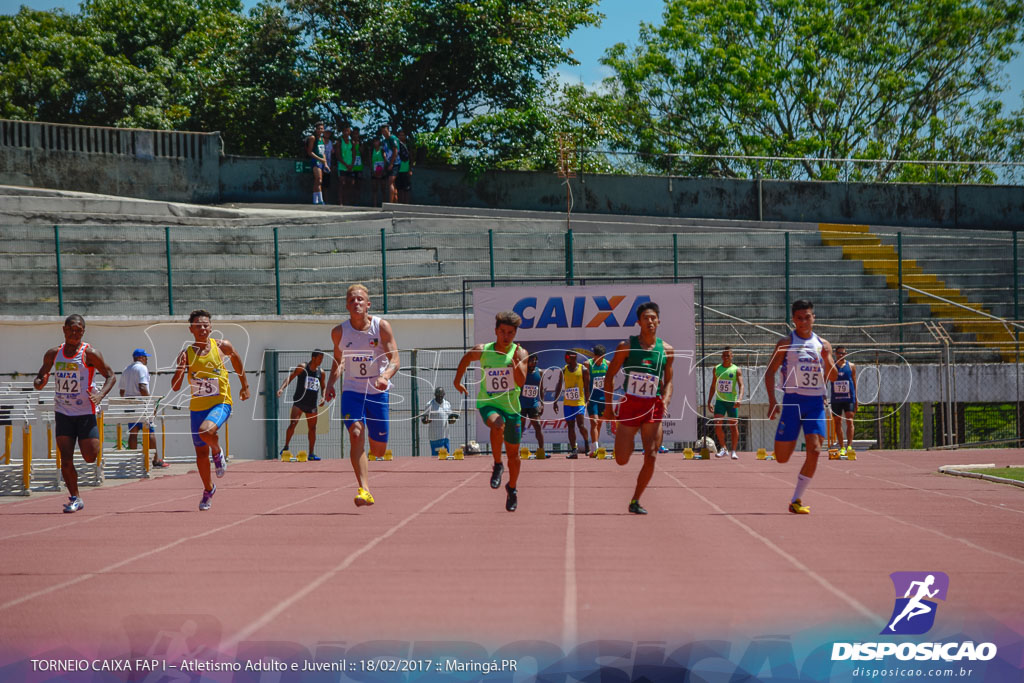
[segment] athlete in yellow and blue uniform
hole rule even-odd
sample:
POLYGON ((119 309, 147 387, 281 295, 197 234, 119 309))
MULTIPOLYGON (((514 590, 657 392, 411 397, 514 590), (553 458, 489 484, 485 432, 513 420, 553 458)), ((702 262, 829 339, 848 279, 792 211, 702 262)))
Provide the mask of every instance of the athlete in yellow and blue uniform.
POLYGON ((584 453, 589 452, 589 441, 586 434, 584 419, 586 408, 586 389, 591 385, 590 374, 588 368, 578 363, 576 351, 568 350, 565 354, 566 366, 562 369, 555 392, 554 411, 558 414, 558 405, 557 400, 560 395, 563 397, 564 417, 567 426, 570 451, 566 458, 571 459, 578 458, 576 431, 577 427, 584 440, 584 453))
POLYGON ((211 338, 212 327, 209 312, 200 309, 192 312, 189 317, 190 331, 195 339, 178 356, 175 373, 171 381, 172 390, 178 391, 187 375, 191 394, 190 404, 192 436, 197 456, 197 467, 205 489, 198 509, 208 511, 216 488, 210 476, 210 461, 212 457, 217 477, 224 477, 226 460, 219 442, 218 431, 230 416, 232 403, 229 375, 224 363, 224 356, 229 357, 241 384, 239 398, 244 402, 250 395, 241 357, 227 339, 217 340, 211 338))

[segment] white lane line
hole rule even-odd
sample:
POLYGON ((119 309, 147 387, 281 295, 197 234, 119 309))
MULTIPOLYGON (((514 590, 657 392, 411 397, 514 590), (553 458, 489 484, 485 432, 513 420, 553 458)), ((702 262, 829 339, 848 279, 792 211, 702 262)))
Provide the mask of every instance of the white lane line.
POLYGON ((111 572, 137 561, 181 545, 190 541, 199 539, 279 511, 295 505, 305 503, 320 497, 338 492, 350 485, 322 492, 278 507, 258 514, 249 516, 231 523, 214 528, 198 534, 187 536, 150 550, 138 554, 107 566, 94 572, 90 572, 34 592, 25 595, 0 605, 0 612, 32 600, 111 572))
POLYGON ((703 501, 716 511, 791 564, 825 589, 871 621, 884 626, 884 617, 879 617, 864 605, 808 567, 798 559, 744 523, 728 513, 715 503, 668 472, 663 472, 670 478, 675 481, 678 485, 703 501))
POLYGON ((229 650, 250 637, 260 629, 272 623, 285 611, 348 568, 359 558, 393 535, 448 496, 477 477, 480 473, 473 473, 459 484, 448 490, 370 541, 351 553, 341 562, 315 579, 305 584, 302 588, 267 611, 261 616, 223 642, 221 646, 223 650, 229 650))
MULTIPOLYGON (((196 497, 194 492, 189 494, 147 503, 128 509, 105 513, 94 516, 86 516, 78 515, 68 521, 45 528, 17 533, 0 537, 0 541, 66 528, 80 524, 84 524, 120 514, 128 513, 149 507, 196 497)), ((270 476, 248 482, 246 485, 259 483, 271 478, 270 476)), ((294 472, 286 475, 279 476, 293 476, 294 472)))
MULTIPOLYGON (((932 494, 945 497, 968 501, 977 505, 989 507, 998 510, 1020 514, 1024 514, 1024 510, 1020 509, 1003 506, 978 500, 965 495, 961 495, 910 485, 902 482, 894 481, 880 477, 853 472, 848 472, 851 476, 883 482, 920 492, 932 494)), ((935 476, 941 476, 936 473, 935 476)))
POLYGON ((574 500, 575 494, 575 469, 570 469, 568 503, 568 520, 566 532, 565 574, 562 639, 564 651, 568 652, 576 646, 578 637, 578 620, 577 607, 578 597, 576 567, 575 528, 574 500))
MULTIPOLYGON (((955 541, 963 544, 972 549, 984 552, 1015 563, 1024 565, 1024 559, 1008 555, 998 551, 983 547, 967 539, 950 535, 936 529, 924 526, 869 508, 862 506, 839 497, 833 494, 826 493, 820 490, 814 490, 815 496, 823 496, 861 511, 873 514, 909 527, 935 535, 947 541, 955 541)), ((780 479, 773 475, 763 474, 763 476, 785 483, 786 480, 780 479)))

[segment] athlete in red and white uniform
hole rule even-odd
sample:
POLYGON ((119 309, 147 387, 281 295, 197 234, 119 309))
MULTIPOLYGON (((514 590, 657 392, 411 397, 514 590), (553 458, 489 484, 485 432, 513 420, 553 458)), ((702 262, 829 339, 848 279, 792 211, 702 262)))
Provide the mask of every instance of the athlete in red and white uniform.
POLYGON ((33 383, 38 391, 47 385, 52 369, 55 374, 54 398, 56 442, 62 475, 69 491, 70 499, 63 509, 64 513, 72 513, 84 508, 79 496, 77 471, 73 459, 76 441, 80 447, 83 459, 90 464, 96 461, 100 448, 100 438, 96 417, 96 408, 116 384, 115 373, 105 363, 99 351, 82 341, 85 331, 85 322, 81 315, 73 314, 67 318, 63 327, 65 342, 57 347, 48 350, 44 355, 43 363, 33 383), (103 387, 97 391, 93 381, 96 370, 105 378, 103 387))

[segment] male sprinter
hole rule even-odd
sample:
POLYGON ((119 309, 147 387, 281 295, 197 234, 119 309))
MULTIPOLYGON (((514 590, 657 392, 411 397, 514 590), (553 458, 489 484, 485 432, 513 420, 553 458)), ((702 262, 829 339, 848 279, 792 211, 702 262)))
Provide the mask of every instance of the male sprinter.
POLYGON ((847 353, 844 346, 837 346, 835 350, 837 377, 830 385, 831 394, 830 407, 833 418, 835 431, 839 447, 839 456, 852 456, 856 454, 853 446, 854 428, 854 415, 857 409, 856 392, 856 367, 846 359, 847 353), (843 445, 843 422, 846 427, 846 446, 843 445))
POLYGON ((773 419, 779 413, 775 393, 775 374, 781 367, 784 396, 774 446, 775 457, 780 464, 789 461, 802 426, 806 443, 806 460, 800 471, 795 491, 788 509, 795 514, 809 514, 810 508, 802 504, 802 496, 815 472, 821 445, 826 436, 824 399, 827 381, 835 381, 836 373, 830 344, 813 333, 814 314, 812 301, 798 300, 791 305, 792 317, 795 329, 790 335, 777 343, 765 376, 765 385, 769 400, 769 419, 773 419))
POLYGON ((56 444, 60 459, 61 474, 69 493, 69 502, 63 506, 63 513, 75 513, 85 506, 79 496, 77 471, 73 460, 76 440, 86 463, 94 463, 99 453, 100 438, 96 416, 96 408, 116 384, 115 373, 106 364, 100 352, 83 341, 86 326, 82 315, 74 314, 67 317, 63 327, 64 343, 45 352, 43 362, 32 385, 39 391, 47 385, 51 369, 55 368, 54 409, 56 444), (103 387, 97 391, 92 378, 97 370, 105 378, 103 387))
POLYGON ((603 345, 597 344, 592 349, 593 356, 586 364, 590 379, 587 402, 587 413, 589 417, 591 447, 588 452, 589 457, 596 457, 596 452, 600 447, 599 441, 600 437, 600 428, 606 400, 604 389, 604 384, 609 362, 605 357, 606 350, 603 345))
POLYGON ((289 445, 301 416, 305 415, 308 429, 308 461, 320 461, 322 459, 314 454, 317 427, 319 398, 323 382, 323 373, 320 367, 323 357, 323 352, 316 350, 311 353, 311 359, 306 363, 299 363, 277 391, 277 396, 281 396, 293 379, 298 379, 291 409, 284 447, 280 450, 282 454, 289 449, 289 445))
POLYGON ((490 484, 495 490, 500 486, 503 469, 501 458, 503 442, 509 465, 509 481, 506 485, 506 510, 511 512, 517 509, 517 483, 521 465, 518 450, 521 439, 520 413, 521 409, 520 394, 526 378, 527 352, 513 341, 522 321, 518 314, 508 311, 497 313, 495 320, 496 341, 477 345, 463 356, 456 370, 453 386, 464 395, 469 393, 461 381, 470 363, 480 361, 482 377, 476 403, 481 417, 489 428, 494 462, 490 484))
POLYGON ((365 449, 364 432, 369 435, 370 453, 382 460, 386 450, 389 430, 389 395, 390 381, 400 368, 399 353, 390 323, 380 317, 369 315, 370 300, 368 287, 361 284, 352 284, 347 290, 346 305, 350 318, 333 328, 331 333, 334 351, 334 366, 331 371, 324 397, 329 402, 336 394, 335 383, 343 371, 341 412, 350 436, 352 465, 357 479, 358 491, 354 501, 357 507, 371 505, 375 502, 368 485, 368 461, 365 449))
POLYGON ((584 366, 578 363, 576 351, 568 350, 565 354, 566 365, 560 374, 555 391, 554 412, 558 414, 558 396, 564 396, 564 418, 567 426, 570 451, 566 459, 578 459, 578 454, 576 432, 577 426, 584 441, 584 453, 588 453, 590 449, 585 428, 584 416, 585 412, 585 390, 590 384, 589 370, 584 366))
MULTIPOLYGON (((521 391, 520 398, 521 431, 525 431, 528 420, 534 429, 538 445, 538 458, 544 451, 544 440, 543 431, 539 419, 543 413, 544 407, 543 373, 537 369, 538 363, 538 358, 536 354, 530 354, 527 363, 527 371, 525 381, 521 391)), ((544 452, 544 458, 551 457, 544 452)))
MULTIPOLYGON (((607 370, 606 378, 614 378, 621 368, 624 373, 624 401, 618 404, 618 422, 615 441, 615 459, 619 465, 625 466, 631 457, 636 433, 640 432, 644 455, 644 460, 628 510, 634 514, 647 514, 647 510, 640 505, 640 498, 654 473, 657 452, 663 437, 662 420, 672 397, 674 348, 656 335, 660 320, 660 309, 655 302, 645 302, 636 309, 640 334, 620 343, 607 370)), ((605 403, 604 420, 614 420, 613 403, 609 401, 605 403)))
POLYGON ((708 398, 708 406, 714 417, 716 435, 721 446, 715 457, 721 457, 730 454, 732 459, 738 459, 737 451, 739 434, 738 425, 738 409, 742 401, 744 386, 740 368, 732 364, 732 347, 726 347, 721 354, 722 362, 714 367, 714 377, 708 398), (724 434, 724 425, 729 427, 733 445, 730 452, 726 447, 726 438, 724 434))
POLYGON ((175 372, 171 382, 172 390, 179 391, 187 374, 191 391, 190 409, 192 437, 196 452, 197 467, 205 489, 199 507, 200 511, 209 510, 216 487, 210 476, 210 459, 212 458, 217 478, 224 477, 226 461, 219 443, 218 429, 229 419, 232 407, 230 380, 223 356, 228 356, 241 384, 239 398, 244 402, 250 395, 242 359, 227 339, 218 341, 210 337, 212 330, 210 313, 201 309, 190 312, 189 329, 195 339, 178 355, 175 372))

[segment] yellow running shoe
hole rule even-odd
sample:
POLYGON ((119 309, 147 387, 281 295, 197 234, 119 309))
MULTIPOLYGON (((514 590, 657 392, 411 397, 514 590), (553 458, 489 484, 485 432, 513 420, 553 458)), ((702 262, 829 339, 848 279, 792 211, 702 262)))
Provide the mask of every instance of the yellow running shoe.
POLYGON ((842 457, 846 456, 847 452, 847 447, 843 446, 845 447, 840 448, 838 452, 838 456, 842 457))
POLYGON ((846 454, 849 460, 855 460, 856 458, 856 452, 855 450, 852 446, 847 449, 847 453, 846 454))
POLYGON ((359 488, 357 494, 354 499, 355 504, 357 507, 373 505, 375 501, 369 491, 359 488))
POLYGON ((809 506, 804 506, 799 498, 798 499, 790 503, 788 510, 792 513, 797 514, 809 514, 810 510, 809 506))

